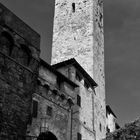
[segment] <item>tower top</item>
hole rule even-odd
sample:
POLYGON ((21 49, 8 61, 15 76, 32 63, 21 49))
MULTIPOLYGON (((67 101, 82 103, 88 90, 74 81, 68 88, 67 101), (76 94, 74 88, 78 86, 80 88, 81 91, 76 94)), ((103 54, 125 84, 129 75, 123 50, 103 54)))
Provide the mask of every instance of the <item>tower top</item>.
POLYGON ((87 72, 94 78, 94 72, 97 68, 99 66, 96 66, 93 72, 93 64, 96 65, 95 64, 100 58, 97 57, 103 56, 104 41, 103 34, 103 4, 102 0, 56 0, 55 7, 54 25, 53 36, 52 56, 51 63, 54 64, 74 57, 87 72))

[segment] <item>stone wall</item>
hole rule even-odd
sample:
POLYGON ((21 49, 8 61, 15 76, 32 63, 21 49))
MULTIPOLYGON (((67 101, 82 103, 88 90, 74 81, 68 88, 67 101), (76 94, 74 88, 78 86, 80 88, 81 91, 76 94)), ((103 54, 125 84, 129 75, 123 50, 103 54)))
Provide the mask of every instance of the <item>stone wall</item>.
POLYGON ((105 140, 139 140, 140 138, 140 118, 135 121, 131 123, 127 124, 123 127, 119 129, 112 133, 107 134, 107 136, 105 140))
POLYGON ((87 81, 86 77, 81 73, 79 69, 74 66, 74 63, 70 65, 71 64, 67 65, 65 62, 65 66, 58 69, 59 73, 60 72, 78 85, 78 87, 75 92, 74 101, 74 105, 72 108, 73 112, 72 113, 72 140, 77 140, 77 137, 78 133, 81 134, 82 139, 85 140, 95 140, 96 138, 95 139, 94 121, 94 94, 95 94, 93 89, 91 88, 89 83, 87 81), (77 99, 78 101, 77 95, 81 96, 80 97, 80 107, 77 103, 77 99), (85 80, 89 85, 89 87, 86 87, 85 84, 85 80), (77 74, 82 78, 80 79, 78 79, 77 74))
POLYGON ((11 12, 7 8, 0 4, 0 134, 13 135, 25 135, 26 133, 27 124, 30 123, 32 95, 35 91, 36 83, 38 75, 39 63, 39 55, 40 53, 39 48, 40 36, 22 21, 11 12), (32 36, 29 39, 28 36, 32 36))
POLYGON ((96 136, 97 140, 99 140, 104 137, 105 137, 106 129, 106 120, 105 91, 105 87, 104 64, 104 44, 103 21, 103 0, 56 0, 55 3, 55 11, 54 22, 53 35, 52 56, 51 63, 54 64, 67 60, 71 58, 75 58, 79 64, 83 67, 92 78, 97 82, 98 86, 96 89, 96 94, 94 98, 94 115, 95 121, 94 119, 95 124, 96 136), (100 123, 102 126, 102 130, 100 130, 100 123))
POLYGON ((50 65, 43 61, 43 66, 41 62, 40 64, 39 77, 39 81, 38 88, 34 94, 33 95, 33 100, 36 100, 38 103, 37 111, 37 115, 36 117, 32 117, 32 122, 28 127, 28 131, 27 129, 28 135, 39 137, 38 136, 43 132, 48 132, 48 131, 54 134, 58 139, 59 140, 68 140, 70 139, 71 127, 71 105, 70 99, 72 101, 74 98, 75 91, 74 93, 75 86, 72 86, 70 83, 63 79, 64 77, 63 75, 59 75, 60 73, 54 70, 50 65), (53 108, 50 110, 52 110, 50 114, 47 114, 47 108, 49 107, 53 108))

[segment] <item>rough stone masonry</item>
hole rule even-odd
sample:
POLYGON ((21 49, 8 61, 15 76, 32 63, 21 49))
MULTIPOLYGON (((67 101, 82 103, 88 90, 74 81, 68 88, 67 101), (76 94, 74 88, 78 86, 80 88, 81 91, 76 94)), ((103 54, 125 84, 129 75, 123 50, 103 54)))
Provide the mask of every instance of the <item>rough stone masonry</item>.
MULTIPOLYGON (((25 135, 26 133, 27 125, 30 121, 31 115, 31 111, 32 95, 34 92, 38 75, 39 61, 40 47, 39 49, 40 40, 40 36, 33 30, 10 11, 0 3, 0 135, 7 135, 8 137, 11 135, 25 135)), ((9 138, 10 140, 13 138, 9 138)))
POLYGON ((104 137, 105 137, 106 129, 106 115, 105 98, 105 94, 104 59, 104 45, 103 22, 103 0, 56 0, 55 3, 55 8, 54 25, 53 34, 52 57, 52 64, 55 64, 71 58, 75 58, 76 60, 88 73, 96 82, 98 86, 95 91, 97 95, 94 95, 94 129, 96 132, 96 139, 99 140, 104 137))

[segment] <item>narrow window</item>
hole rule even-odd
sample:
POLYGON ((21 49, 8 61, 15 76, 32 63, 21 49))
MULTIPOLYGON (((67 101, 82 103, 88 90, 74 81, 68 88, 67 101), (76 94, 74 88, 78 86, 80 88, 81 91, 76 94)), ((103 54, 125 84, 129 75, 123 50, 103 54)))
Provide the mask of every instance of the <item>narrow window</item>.
POLYGON ((33 105, 32 112, 32 116, 35 118, 37 118, 38 108, 38 102, 34 100, 33 101, 33 105))
POLYGON ((20 48, 18 54, 18 62, 26 66, 28 66, 30 59, 31 51, 30 50, 26 45, 22 44, 21 43, 20 48))
POLYGON ((75 3, 72 3, 72 11, 75 12, 75 3))
POLYGON ((102 126, 100 122, 100 131, 102 131, 102 126))
POLYGON ((57 85, 59 89, 61 89, 63 81, 61 78, 62 77, 57 77, 57 85))
POLYGON ((46 95, 48 94, 49 90, 49 85, 45 84, 44 86, 46 95))
POLYGON ((82 135, 79 133, 77 133, 77 140, 81 140, 82 139, 82 135))
POLYGON ((76 71, 76 79, 80 82, 82 80, 82 76, 76 71))
POLYGON ((47 105, 47 109, 46 114, 51 117, 52 115, 52 107, 48 106, 47 105))
POLYGON ((3 31, 0 35, 0 52, 1 50, 4 54, 9 55, 10 55, 13 47, 14 41, 11 35, 8 33, 4 31, 4 33, 3 31))
POLYGON ((77 105, 80 106, 81 106, 81 99, 80 95, 77 95, 77 105))

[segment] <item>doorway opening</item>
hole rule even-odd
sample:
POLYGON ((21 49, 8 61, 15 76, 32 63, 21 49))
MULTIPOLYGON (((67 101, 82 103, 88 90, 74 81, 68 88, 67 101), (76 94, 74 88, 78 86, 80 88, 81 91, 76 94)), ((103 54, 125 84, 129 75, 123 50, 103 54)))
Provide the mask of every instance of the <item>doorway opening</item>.
POLYGON ((45 132, 40 133, 37 139, 38 140, 58 140, 56 136, 52 133, 49 131, 45 132))

